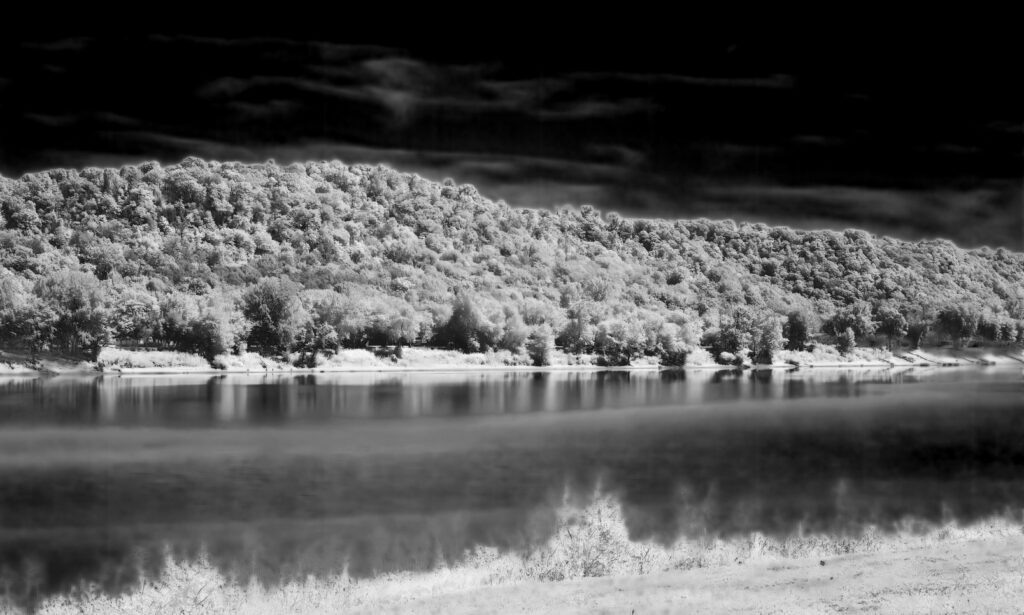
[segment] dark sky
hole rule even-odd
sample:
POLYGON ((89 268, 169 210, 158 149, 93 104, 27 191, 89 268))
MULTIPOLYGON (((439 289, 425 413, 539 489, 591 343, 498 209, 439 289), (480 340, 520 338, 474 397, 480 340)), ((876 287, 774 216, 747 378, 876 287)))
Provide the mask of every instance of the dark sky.
POLYGON ((226 160, 289 162, 333 157, 348 162, 384 162, 401 170, 476 184, 484 195, 516 205, 547 206, 588 203, 626 215, 729 218, 813 228, 857 227, 906 238, 947 237, 964 246, 988 245, 1024 249, 1024 98, 1017 45, 1000 37, 883 39, 862 33, 855 38, 792 42, 788 37, 722 37, 686 43, 690 36, 562 37, 522 31, 513 36, 460 37, 454 27, 424 43, 408 40, 352 41, 330 36, 104 35, 38 35, 0 41, 0 174, 11 176, 56 166, 112 166, 153 159, 169 164, 190 155, 226 160))

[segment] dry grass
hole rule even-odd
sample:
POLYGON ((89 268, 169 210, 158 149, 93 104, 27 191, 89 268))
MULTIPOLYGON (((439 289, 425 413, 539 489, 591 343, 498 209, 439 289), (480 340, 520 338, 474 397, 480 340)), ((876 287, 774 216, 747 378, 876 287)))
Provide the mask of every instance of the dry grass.
POLYGON ((198 355, 173 351, 136 351, 114 348, 103 348, 99 354, 97 364, 101 369, 122 368, 193 368, 210 369, 209 361, 198 355))
POLYGON ((686 360, 686 365, 691 366, 704 366, 715 365, 716 362, 710 352, 701 347, 696 347, 688 352, 686 360))
POLYGON ((467 554, 460 563, 428 572, 387 574, 368 579, 353 579, 346 574, 265 588, 254 581, 243 583, 227 578, 203 559, 185 563, 168 558, 161 577, 144 580, 135 590, 119 596, 108 596, 90 587, 75 595, 52 598, 39 605, 37 613, 49 615, 127 613, 223 614, 330 613, 383 608, 401 608, 402 604, 484 588, 540 581, 567 581, 599 576, 627 577, 676 570, 736 566, 746 563, 826 559, 846 554, 897 553, 924 547, 1020 535, 1020 522, 1001 517, 966 528, 951 524, 922 531, 911 524, 891 535, 870 529, 854 539, 814 535, 775 540, 759 534, 733 539, 683 539, 668 546, 649 541, 630 541, 619 501, 609 495, 599 495, 583 508, 565 504, 559 509, 556 533, 544 543, 526 553, 501 553, 492 548, 479 548, 467 554))
POLYGON ((816 364, 878 362, 890 359, 892 355, 888 350, 881 348, 857 347, 853 348, 850 353, 845 355, 840 353, 835 346, 827 344, 815 344, 813 351, 806 350, 802 351, 780 350, 775 355, 776 362, 796 362, 802 364, 816 364))

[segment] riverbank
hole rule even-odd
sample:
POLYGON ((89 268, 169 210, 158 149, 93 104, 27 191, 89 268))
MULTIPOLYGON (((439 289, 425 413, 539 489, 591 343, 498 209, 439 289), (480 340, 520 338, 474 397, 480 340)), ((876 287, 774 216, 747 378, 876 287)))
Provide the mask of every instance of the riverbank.
POLYGON ((676 613, 734 613, 741 612, 818 614, 853 610, 884 613, 1015 612, 1024 600, 1024 537, 1014 536, 953 542, 892 553, 843 555, 826 560, 804 558, 788 561, 749 562, 743 565, 621 577, 589 579, 559 583, 529 582, 514 586, 480 589, 446 595, 426 596, 405 602, 392 601, 356 612, 427 613, 676 613))
MULTIPOLYGON (((314 367, 297 367, 287 362, 253 353, 241 355, 220 355, 212 364, 197 355, 167 351, 140 351, 104 349, 97 362, 79 361, 58 355, 40 354, 34 359, 27 354, 13 351, 0 351, 0 376, 23 376, 93 374, 148 374, 152 375, 217 374, 298 374, 372 372, 534 371, 575 371, 684 369, 691 370, 723 370, 731 367, 709 361, 707 353, 694 354, 701 360, 681 366, 661 366, 656 357, 642 357, 629 366, 598 366, 597 355, 573 355, 557 352, 552 355, 551 365, 539 367, 530 364, 523 358, 507 352, 473 353, 426 348, 410 347, 402 350, 401 357, 384 355, 361 349, 345 349, 314 367)), ((1024 348, 1019 347, 980 347, 964 349, 934 348, 901 351, 894 353, 879 349, 858 348, 846 356, 833 352, 804 352, 780 351, 773 364, 747 366, 755 370, 830 369, 926 367, 957 367, 995 365, 1024 367, 1024 348)))
POLYGON ((96 363, 77 359, 53 353, 37 353, 34 357, 28 353, 15 350, 3 349, 0 353, 0 376, 29 376, 94 373, 98 371, 96 363))
POLYGON ((819 613, 855 609, 889 613, 1007 611, 1024 601, 1024 538, 1019 518, 997 517, 962 528, 953 523, 923 529, 910 523, 886 534, 869 527, 858 537, 794 536, 780 540, 757 534, 744 537, 683 539, 672 545, 630 541, 618 502, 604 494, 582 509, 562 507, 554 536, 528 554, 502 553, 493 548, 479 548, 456 563, 428 572, 387 574, 358 580, 345 574, 266 587, 254 582, 228 579, 206 561, 184 562, 168 560, 160 577, 144 581, 135 589, 113 597, 94 591, 48 599, 37 611, 50 615, 115 613, 333 613, 587 613, 730 612, 819 613))

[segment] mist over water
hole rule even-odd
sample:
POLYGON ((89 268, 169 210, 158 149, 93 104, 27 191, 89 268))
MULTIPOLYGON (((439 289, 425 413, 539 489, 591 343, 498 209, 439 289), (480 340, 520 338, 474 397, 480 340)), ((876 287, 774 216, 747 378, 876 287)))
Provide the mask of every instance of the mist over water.
POLYGON ((854 535, 871 524, 887 531, 905 522, 969 521, 1024 509, 1024 385, 1019 370, 991 368, 893 371, 709 372, 442 373, 9 379, 0 382, 0 576, 23 586, 30 575, 40 594, 69 589, 85 579, 115 590, 159 568, 165 544, 178 556, 195 556, 204 547, 213 563, 232 574, 272 581, 349 569, 354 576, 450 563, 478 544, 515 550, 544 540, 554 526, 554 509, 566 497, 583 503, 598 487, 620 498, 631 537, 670 541, 680 537, 741 536, 755 531, 779 537, 802 531, 854 535))

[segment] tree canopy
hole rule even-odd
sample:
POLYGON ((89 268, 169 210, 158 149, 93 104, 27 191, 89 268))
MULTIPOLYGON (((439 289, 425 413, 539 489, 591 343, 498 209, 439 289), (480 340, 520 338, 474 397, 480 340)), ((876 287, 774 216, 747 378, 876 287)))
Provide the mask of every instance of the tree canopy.
POLYGON ((191 158, 169 167, 152 162, 115 169, 57 169, 0 181, 0 338, 6 343, 88 354, 109 341, 159 344, 209 355, 253 346, 264 352, 307 351, 313 354, 336 347, 433 341, 466 350, 501 349, 530 354, 542 363, 551 341, 571 352, 598 352, 614 362, 687 351, 703 337, 728 353, 745 349, 764 360, 785 343, 798 350, 818 334, 861 342, 878 333, 894 339, 924 332, 931 323, 959 344, 979 334, 1004 342, 1018 341, 1024 328, 1024 255, 1001 249, 962 250, 946 240, 907 242, 857 231, 804 231, 729 221, 629 219, 588 208, 519 209, 483 198, 472 186, 439 183, 384 167, 325 162, 286 165, 209 162, 191 158))

